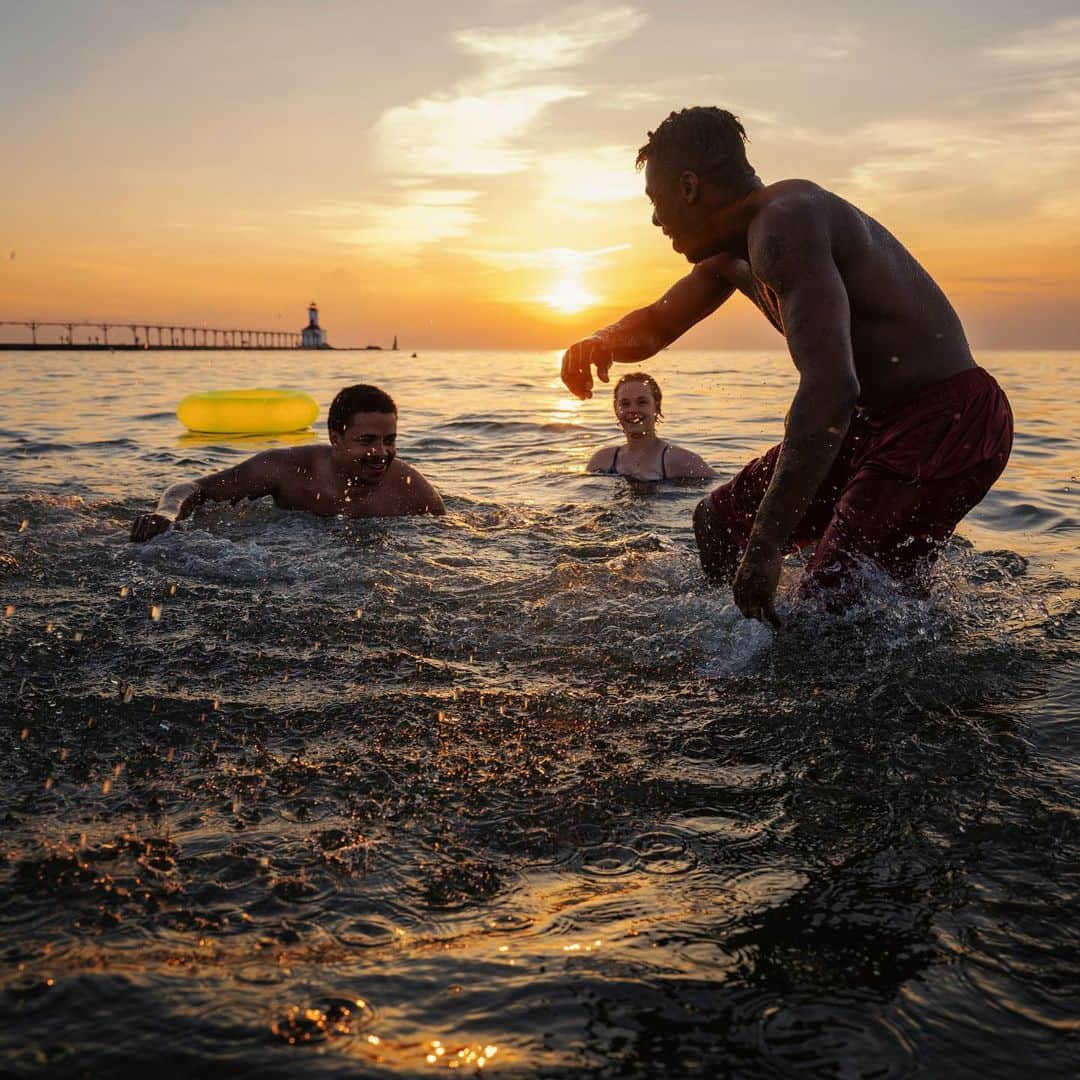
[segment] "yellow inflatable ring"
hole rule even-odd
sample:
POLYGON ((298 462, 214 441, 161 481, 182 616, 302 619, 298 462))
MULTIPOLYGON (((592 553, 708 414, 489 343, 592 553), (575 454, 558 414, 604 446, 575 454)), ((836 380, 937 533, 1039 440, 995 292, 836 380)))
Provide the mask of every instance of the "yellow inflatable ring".
POLYGON ((177 418, 192 432, 247 434, 278 434, 292 432, 308 427, 318 416, 319 406, 308 394, 290 390, 257 388, 251 389, 207 391, 185 396, 177 406, 177 418))

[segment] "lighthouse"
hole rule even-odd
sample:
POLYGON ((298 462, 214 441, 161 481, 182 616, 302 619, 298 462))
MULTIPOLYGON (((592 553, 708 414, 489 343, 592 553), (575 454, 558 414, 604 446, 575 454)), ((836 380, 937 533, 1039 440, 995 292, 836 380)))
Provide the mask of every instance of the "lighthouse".
POLYGON ((309 323, 301 332, 301 348, 328 348, 325 331, 319 325, 319 315, 316 303, 312 301, 309 306, 308 311, 309 323))

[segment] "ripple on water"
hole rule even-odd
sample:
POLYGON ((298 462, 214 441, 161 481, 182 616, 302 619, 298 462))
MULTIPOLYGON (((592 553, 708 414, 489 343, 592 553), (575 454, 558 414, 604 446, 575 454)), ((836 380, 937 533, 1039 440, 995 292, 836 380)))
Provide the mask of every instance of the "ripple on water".
POLYGON ((368 917, 348 920, 337 931, 337 937, 342 943, 351 947, 366 949, 385 948, 399 942, 404 933, 391 923, 374 916, 368 917))
POLYGON ((597 878, 612 878, 625 876, 634 872, 638 861, 638 853, 631 847, 613 843, 602 843, 587 846, 580 849, 572 859, 572 864, 580 873, 597 878))
POLYGON ((697 864, 697 857, 687 842, 682 838, 672 833, 650 832, 637 836, 633 842, 633 848, 637 853, 635 868, 654 875, 671 876, 682 874, 692 869, 697 864))
POLYGON ((534 925, 534 918, 521 912, 505 911, 484 918, 484 924, 489 930, 499 933, 512 933, 528 929, 534 925))
POLYGON ((277 1040, 293 1046, 302 1046, 355 1035, 371 1025, 376 1018, 375 1010, 365 999, 342 997, 317 998, 309 1004, 289 1006, 270 1023, 270 1034, 277 1040))
POLYGON ((842 1080, 898 1080, 913 1073, 916 1065, 912 1049, 907 1039, 880 1014, 880 1007, 870 1003, 830 1001, 796 1001, 766 1009, 761 1017, 759 1029, 760 1046, 765 1059, 773 1064, 782 1076, 803 1077, 836 1077, 842 1080))

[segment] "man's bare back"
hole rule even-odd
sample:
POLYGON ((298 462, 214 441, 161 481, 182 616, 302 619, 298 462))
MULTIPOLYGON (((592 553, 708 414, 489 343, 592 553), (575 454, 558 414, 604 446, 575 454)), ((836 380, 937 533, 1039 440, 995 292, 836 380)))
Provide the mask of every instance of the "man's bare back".
POLYGON ((907 249, 881 224, 850 203, 808 180, 786 180, 764 187, 752 198, 753 216, 747 232, 747 259, 725 253, 697 263, 697 271, 715 274, 720 281, 739 290, 753 302, 779 332, 784 333, 780 300, 776 287, 753 272, 757 260, 772 264, 790 254, 794 242, 788 237, 793 224, 811 219, 823 223, 832 260, 844 285, 850 308, 850 333, 855 370, 860 386, 859 404, 874 413, 886 410, 925 386, 975 366, 959 317, 941 289, 907 249))

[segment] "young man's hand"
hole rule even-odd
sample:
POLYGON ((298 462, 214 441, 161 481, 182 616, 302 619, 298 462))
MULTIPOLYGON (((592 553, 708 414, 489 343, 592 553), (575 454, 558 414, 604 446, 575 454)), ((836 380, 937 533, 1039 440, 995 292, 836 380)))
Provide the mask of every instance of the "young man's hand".
POLYGON ((157 513, 146 513, 138 516, 133 523, 129 540, 137 542, 145 541, 169 529, 173 523, 169 518, 157 513))
POLYGON ((592 398, 593 381, 591 368, 595 365, 597 375, 601 382, 607 383, 609 370, 613 362, 612 350, 600 336, 593 335, 572 345, 565 353, 562 360, 562 381, 575 396, 581 399, 592 398))
POLYGON ((782 568, 783 552, 751 541, 739 565, 733 584, 734 601, 745 617, 765 622, 778 630, 782 625, 774 606, 774 598, 782 568))

